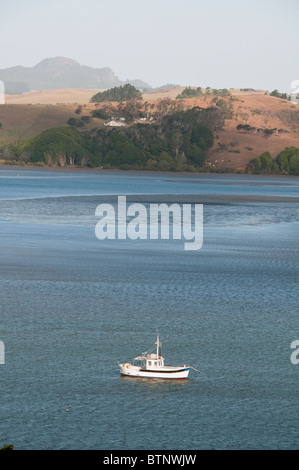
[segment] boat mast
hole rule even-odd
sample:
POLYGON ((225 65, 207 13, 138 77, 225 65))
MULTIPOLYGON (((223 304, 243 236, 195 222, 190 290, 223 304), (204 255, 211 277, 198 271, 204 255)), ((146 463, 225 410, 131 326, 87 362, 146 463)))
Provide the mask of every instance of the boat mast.
POLYGON ((157 342, 156 340, 157 348, 157 352, 156 353, 157 359, 158 361, 159 353, 159 345, 160 347, 159 342, 159 335, 157 335, 157 342))

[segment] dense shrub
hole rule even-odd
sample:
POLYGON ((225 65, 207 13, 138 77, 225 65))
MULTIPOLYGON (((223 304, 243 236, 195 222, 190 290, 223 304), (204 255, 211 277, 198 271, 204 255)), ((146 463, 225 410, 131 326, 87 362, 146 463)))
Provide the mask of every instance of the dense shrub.
POLYGON ((181 93, 176 96, 176 99, 180 99, 193 98, 199 96, 200 96, 203 94, 200 86, 195 89, 190 87, 186 87, 181 93))
POLYGON ((299 175, 299 149, 295 147, 287 147, 279 154, 274 161, 269 152, 264 152, 261 156, 254 159, 250 161, 247 167, 247 172, 258 174, 284 174, 299 175))
POLYGON ((22 146, 22 151, 27 150, 30 154, 30 162, 34 163, 41 162, 48 164, 56 164, 63 166, 66 164, 71 164, 80 165, 85 163, 92 156, 88 149, 86 139, 75 128, 69 127, 67 128, 61 128, 51 129, 44 131, 38 136, 28 141, 22 146))
POLYGON ((133 85, 129 84, 125 84, 124 86, 116 87, 107 90, 103 92, 100 92, 92 96, 90 102, 100 102, 105 101, 118 102, 127 101, 133 99, 137 99, 142 100, 142 95, 140 91, 136 89, 133 85))

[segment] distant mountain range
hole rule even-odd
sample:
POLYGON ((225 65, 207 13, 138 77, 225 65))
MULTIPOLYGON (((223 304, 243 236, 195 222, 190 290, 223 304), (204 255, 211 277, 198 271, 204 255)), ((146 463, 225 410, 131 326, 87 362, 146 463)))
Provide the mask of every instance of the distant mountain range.
POLYGON ((105 89, 123 85, 129 83, 140 89, 152 89, 149 84, 139 79, 131 80, 121 81, 110 68, 95 68, 88 66, 81 65, 77 61, 67 58, 59 57, 45 59, 33 67, 16 66, 5 69, 0 69, 0 79, 5 83, 5 92, 8 94, 15 94, 33 91, 71 88, 94 89, 105 89))

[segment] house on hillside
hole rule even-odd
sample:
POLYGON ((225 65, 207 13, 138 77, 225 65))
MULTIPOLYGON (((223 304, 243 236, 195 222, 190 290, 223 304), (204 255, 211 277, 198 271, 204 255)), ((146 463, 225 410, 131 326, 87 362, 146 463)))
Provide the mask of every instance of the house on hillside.
POLYGON ((120 120, 113 118, 108 121, 104 123, 105 126, 116 127, 126 126, 126 123, 125 123, 123 118, 119 119, 120 120))

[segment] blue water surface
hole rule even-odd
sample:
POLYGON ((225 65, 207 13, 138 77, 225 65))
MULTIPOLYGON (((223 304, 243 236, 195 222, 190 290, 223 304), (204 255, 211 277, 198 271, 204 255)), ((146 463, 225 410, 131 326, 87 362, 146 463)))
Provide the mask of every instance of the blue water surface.
POLYGON ((0 173, 0 338, 5 344, 5 364, 0 364, 0 445, 13 444, 16 449, 165 449, 298 449, 299 439, 298 410, 298 382, 299 366, 291 363, 291 341, 298 339, 298 211, 299 177, 286 177, 234 175, 192 175, 127 172, 41 170, 1 168, 0 173), (95 237, 96 205, 106 201, 115 204, 119 195, 144 197, 146 206, 158 195, 167 202, 196 201, 204 205, 203 247, 197 251, 185 251, 183 240, 100 240, 95 237), (128 361, 150 348, 155 341, 158 328, 166 364, 187 363, 202 372, 191 370, 188 381, 160 381, 120 377, 117 360, 128 361))

